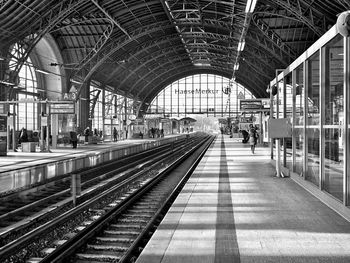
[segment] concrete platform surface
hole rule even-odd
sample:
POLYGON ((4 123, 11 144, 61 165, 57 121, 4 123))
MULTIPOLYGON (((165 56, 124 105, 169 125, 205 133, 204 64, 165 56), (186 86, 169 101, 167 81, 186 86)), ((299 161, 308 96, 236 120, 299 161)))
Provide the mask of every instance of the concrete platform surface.
POLYGON ((285 262, 303 262, 307 263, 332 262, 350 262, 350 223, 297 184, 290 178, 274 178, 275 170, 270 161, 269 149, 258 147, 255 154, 251 154, 249 146, 220 135, 207 153, 146 246, 136 262, 141 263, 188 263, 192 262, 211 263, 217 263, 242 262, 246 263, 285 262))
POLYGON ((45 163, 55 161, 60 159, 69 158, 73 156, 80 156, 84 155, 88 152, 101 150, 105 148, 115 147, 119 147, 137 143, 142 143, 142 140, 121 140, 123 141, 113 142, 107 141, 107 142, 96 144, 79 144, 77 148, 73 149, 71 145, 61 145, 54 149, 50 147, 50 152, 41 152, 38 146, 35 152, 23 152, 19 149, 17 152, 9 151, 6 156, 0 156, 0 174, 4 172, 18 168, 27 167, 33 165, 37 163, 45 163))

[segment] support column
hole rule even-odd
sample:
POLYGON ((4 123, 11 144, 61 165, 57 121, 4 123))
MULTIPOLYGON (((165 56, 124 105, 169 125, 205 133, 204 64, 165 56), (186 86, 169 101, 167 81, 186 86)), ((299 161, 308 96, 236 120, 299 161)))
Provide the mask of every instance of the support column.
POLYGON ((350 155, 350 37, 344 37, 344 123, 345 130, 344 128, 344 172, 345 176, 344 177, 343 195, 343 200, 345 206, 349 206, 350 202, 350 195, 349 191, 350 187, 350 159, 349 161, 350 155))
POLYGON ((82 87, 79 99, 79 109, 76 110, 78 110, 77 115, 79 115, 79 121, 78 125, 79 127, 79 131, 81 132, 87 127, 88 127, 92 128, 91 121, 90 119, 89 121, 90 111, 90 81, 88 81, 83 84, 84 86, 82 87))

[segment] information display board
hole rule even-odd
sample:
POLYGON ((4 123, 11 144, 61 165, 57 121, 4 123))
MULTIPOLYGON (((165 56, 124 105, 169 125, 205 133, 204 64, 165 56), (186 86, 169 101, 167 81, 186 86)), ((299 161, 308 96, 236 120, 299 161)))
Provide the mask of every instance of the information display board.
POLYGON ((74 102, 70 102, 68 103, 54 103, 50 104, 50 114, 75 114, 75 104, 74 102))

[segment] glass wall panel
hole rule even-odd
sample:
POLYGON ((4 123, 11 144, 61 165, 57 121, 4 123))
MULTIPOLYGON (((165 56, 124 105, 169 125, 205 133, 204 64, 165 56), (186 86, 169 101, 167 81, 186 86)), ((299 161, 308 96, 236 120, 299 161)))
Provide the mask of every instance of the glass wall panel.
POLYGON ((295 153, 295 172, 300 175, 304 174, 303 173, 303 165, 304 155, 303 153, 304 145, 304 94, 303 73, 303 64, 296 68, 296 82, 294 87, 295 89, 295 124, 294 128, 295 134, 294 133, 296 146, 295 153))
POLYGON ((320 153, 319 149, 320 137, 320 98, 319 61, 320 56, 318 51, 316 54, 311 57, 308 61, 307 65, 308 69, 307 80, 307 103, 306 107, 307 111, 306 134, 307 138, 307 170, 305 175, 305 179, 310 181, 319 187, 320 161, 320 153))
POLYGON ((324 145, 323 146, 325 150, 324 173, 324 189, 335 197, 341 200, 343 199, 343 175, 344 177, 343 160, 344 138, 342 135, 342 126, 344 122, 344 103, 343 84, 344 74, 343 55, 344 51, 343 42, 343 38, 339 35, 325 46, 325 73, 325 97, 324 101, 325 115, 323 126, 325 137, 324 145))
MULTIPOLYGON (((291 73, 286 76, 284 80, 285 82, 285 94, 284 98, 285 112, 285 118, 287 118, 292 121, 293 113, 293 104, 292 106, 293 100, 292 77, 291 73)), ((290 138, 285 138, 284 141, 285 148, 286 154, 286 167, 292 170, 292 139, 290 138)))
MULTIPOLYGON (((39 97, 37 87, 38 89, 38 85, 35 72, 34 67, 30 58, 28 57, 25 64, 21 68, 18 75, 19 79, 19 84, 23 89, 18 89, 18 100, 25 100, 29 101, 38 99, 39 97)), ((17 115, 16 126, 16 130, 20 130, 21 128, 25 128, 28 130, 38 130, 38 115, 37 111, 38 109, 38 105, 30 102, 20 103, 16 106, 17 115)), ((11 53, 12 56, 10 64, 17 64, 20 57, 22 57, 25 50, 17 44, 15 44, 11 53)), ((31 136, 31 133, 28 135, 31 136)))
POLYGON ((249 91, 239 84, 221 76, 209 74, 201 74, 187 77, 174 82, 158 94, 154 99, 148 109, 147 114, 159 113, 169 117, 190 114, 199 114, 204 113, 213 116, 228 116, 233 117, 238 114, 239 99, 250 98, 255 98, 249 91), (227 91, 228 87, 231 87, 231 92, 229 96, 227 91))

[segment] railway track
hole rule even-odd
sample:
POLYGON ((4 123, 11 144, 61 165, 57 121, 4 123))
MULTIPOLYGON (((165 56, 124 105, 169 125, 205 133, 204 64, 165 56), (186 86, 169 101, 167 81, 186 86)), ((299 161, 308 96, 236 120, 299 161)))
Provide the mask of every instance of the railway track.
MULTIPOLYGON (((58 180, 50 182, 46 185, 40 186, 34 193, 34 190, 28 190, 5 197, 1 199, 0 222, 0 246, 1 246, 17 237, 16 232, 21 231, 43 223, 47 218, 67 209, 71 208, 72 201, 71 198, 71 175, 58 178, 58 180), (5 238, 11 236, 11 239, 5 238)), ((169 154, 172 147, 176 150, 182 148, 186 140, 179 140, 175 145, 165 145, 156 149, 153 149, 103 165, 85 171, 80 174, 82 183, 81 188, 84 194, 78 198, 78 202, 82 202, 110 185, 122 180, 130 174, 136 173, 144 167, 151 164, 159 159, 164 158, 169 154)))
MULTIPOLYGON (((55 219, 25 235, 21 238, 14 241, 0 248, 0 262, 13 262, 19 259, 17 257, 22 257, 24 252, 28 253, 29 250, 33 250, 29 254, 32 256, 45 257, 46 252, 52 250, 52 247, 47 250, 38 247, 36 242, 33 246, 33 240, 42 240, 37 243, 46 243, 52 242, 56 246, 60 247, 60 244, 64 243, 78 232, 91 224, 91 223, 100 218, 110 211, 124 204, 125 200, 129 200, 130 196, 137 192, 140 187, 153 180, 153 176, 155 167, 150 167, 145 176, 145 171, 138 171, 140 175, 136 174, 133 176, 143 178, 142 180, 131 182, 133 179, 129 176, 130 182, 125 182, 121 182, 112 189, 106 189, 106 193, 102 193, 96 196, 95 200, 88 200, 76 207, 78 209, 73 209, 59 216, 55 219), (63 227, 72 229, 74 227, 65 225, 68 218, 80 218, 78 214, 84 213, 86 219, 79 222, 80 225, 75 227, 73 231, 75 233, 68 233, 63 240, 52 240, 52 236, 47 239, 39 236, 48 235, 50 231, 58 229, 58 225, 63 227), (100 196, 104 195, 108 196, 109 201, 96 201, 101 198, 100 196), (103 203, 97 207, 92 205, 97 202, 103 203), (112 194, 112 190, 117 193, 112 194)), ((137 218, 136 215, 131 215, 131 217, 136 220, 132 222, 143 222, 146 220, 137 218)), ((163 164, 163 170, 170 165, 163 161, 159 161, 157 165, 163 164)), ((191 147, 199 143, 199 137, 197 140, 191 141, 191 147)), ((183 156, 183 153, 178 153, 178 155, 183 156)), ((123 220, 130 218, 130 215, 123 220)), ((175 158, 170 156, 170 160, 175 158)), ((54 238, 58 237, 55 233, 54 238)))
POLYGON ((154 178, 123 201, 118 200, 121 204, 93 223, 73 239, 70 240, 51 254, 45 258, 40 262, 75 262, 79 263, 86 262, 133 262, 136 258, 145 244, 160 221, 186 182, 192 171, 199 161, 201 157, 212 142, 208 140, 206 144, 201 146, 192 157, 186 155, 181 158, 172 166, 167 168, 154 178), (182 163, 186 160, 185 164, 182 163))

